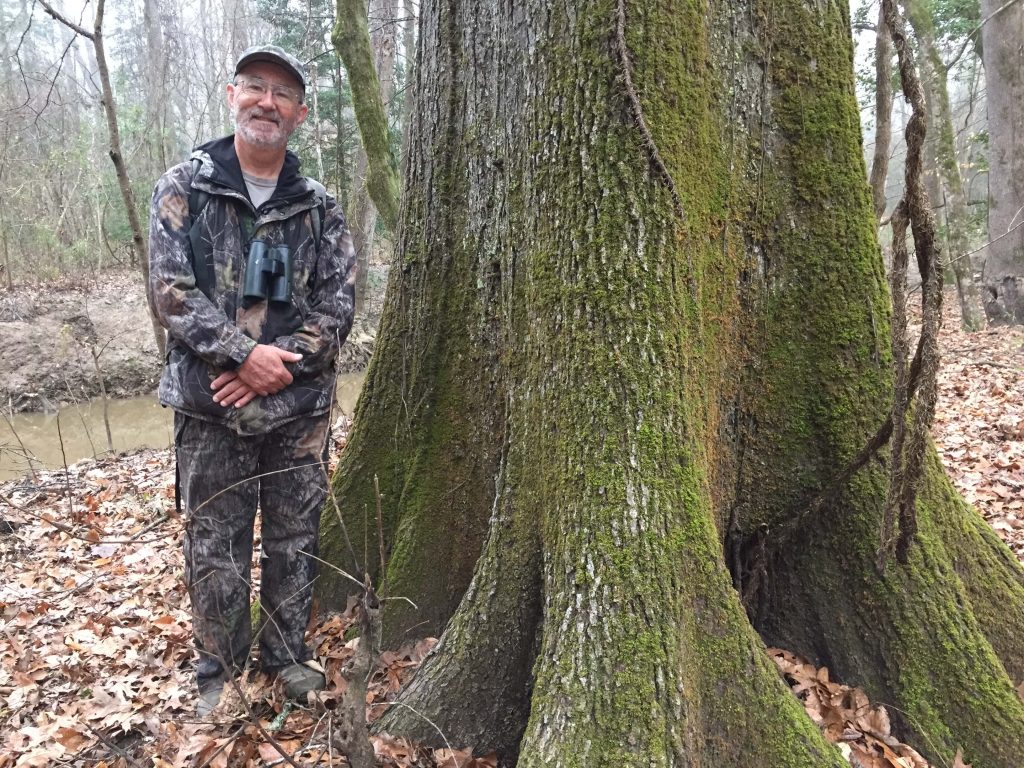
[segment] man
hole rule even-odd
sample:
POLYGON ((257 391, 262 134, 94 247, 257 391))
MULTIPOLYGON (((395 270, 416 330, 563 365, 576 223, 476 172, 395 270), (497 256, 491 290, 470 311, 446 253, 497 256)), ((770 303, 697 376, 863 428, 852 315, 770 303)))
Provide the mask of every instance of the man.
POLYGON ((274 45, 250 47, 239 59, 226 98, 236 125, 236 134, 201 145, 187 162, 169 169, 155 186, 150 221, 150 291, 158 317, 169 333, 167 360, 158 391, 161 403, 174 409, 179 492, 188 513, 184 543, 186 581, 193 606, 200 716, 207 714, 217 705, 227 679, 247 664, 250 648, 250 566, 256 505, 262 513, 260 665, 284 680, 286 694, 296 699, 325 686, 324 676, 304 663, 312 656, 303 641, 310 616, 320 513, 326 494, 325 458, 335 381, 334 360, 351 327, 354 303, 354 251, 342 212, 319 184, 298 174, 299 159, 286 149, 288 138, 306 117, 304 68, 297 59, 274 45))

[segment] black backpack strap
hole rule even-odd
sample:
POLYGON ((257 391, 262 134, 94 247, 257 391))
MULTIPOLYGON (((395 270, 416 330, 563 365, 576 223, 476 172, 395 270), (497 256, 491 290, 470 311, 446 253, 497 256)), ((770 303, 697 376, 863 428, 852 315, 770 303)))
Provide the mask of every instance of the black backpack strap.
POLYGON ((191 257, 191 263, 197 286, 206 296, 212 300, 215 286, 215 277, 213 261, 213 254, 208 241, 204 244, 197 221, 209 201, 210 193, 195 187, 194 182, 200 170, 202 160, 194 157, 191 161, 191 181, 188 202, 190 224, 189 237, 191 257))

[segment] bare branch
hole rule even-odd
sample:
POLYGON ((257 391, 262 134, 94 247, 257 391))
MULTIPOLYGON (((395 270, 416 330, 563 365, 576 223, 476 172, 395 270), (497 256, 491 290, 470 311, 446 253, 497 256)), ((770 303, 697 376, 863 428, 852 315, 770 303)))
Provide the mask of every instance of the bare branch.
MULTIPOLYGON (((91 41, 95 40, 95 33, 87 31, 85 28, 73 22, 52 7, 47 0, 37 0, 43 8, 45 12, 57 21, 73 31, 77 34, 91 41)), ((102 14, 102 0, 101 0, 98 14, 102 14)))
POLYGON ((1008 0, 1006 3, 984 19, 966 35, 963 44, 949 63, 944 66, 947 72, 955 66, 963 55, 972 41, 985 24, 1020 0, 1008 0))

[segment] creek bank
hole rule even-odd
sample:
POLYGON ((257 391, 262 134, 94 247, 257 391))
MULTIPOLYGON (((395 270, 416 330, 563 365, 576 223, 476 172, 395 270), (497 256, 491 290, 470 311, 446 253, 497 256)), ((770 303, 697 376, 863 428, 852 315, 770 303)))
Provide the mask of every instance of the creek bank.
MULTIPOLYGON (((151 329, 144 289, 140 277, 131 271, 104 274, 99 280, 77 283, 69 281, 20 286, 0 294, 0 406, 9 412, 54 411, 65 405, 84 402, 102 394, 94 360, 96 354, 108 397, 125 398, 154 393, 162 366, 151 329)), ((339 372, 350 373, 364 369, 373 350, 374 328, 365 321, 358 321, 339 357, 339 372)))

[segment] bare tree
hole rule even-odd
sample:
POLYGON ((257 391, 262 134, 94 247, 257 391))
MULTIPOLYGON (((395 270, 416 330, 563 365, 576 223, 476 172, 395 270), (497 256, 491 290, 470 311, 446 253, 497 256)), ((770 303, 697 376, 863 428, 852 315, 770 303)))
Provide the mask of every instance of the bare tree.
MULTIPOLYGON (((79 35, 92 42, 102 89, 102 101, 110 143, 110 157, 114 165, 127 216, 131 227, 137 263, 142 273, 144 285, 149 285, 148 243, 138 215, 137 203, 123 156, 115 102, 111 85, 102 30, 105 0, 98 0, 95 13, 93 29, 90 31, 70 20, 57 11, 45 0, 38 0, 46 12, 53 18, 79 35)), ((164 355, 166 341, 164 331, 157 320, 147 290, 147 299, 150 303, 150 315, 154 334, 161 359, 164 355)))
POLYGON ((332 40, 347 69, 358 126, 368 160, 368 185, 369 194, 386 225, 393 229, 397 226, 399 207, 400 184, 396 160, 390 148, 388 121, 367 26, 367 19, 361 0, 337 0, 336 26, 332 35, 332 40))
POLYGON ((417 13, 414 0, 403 0, 404 8, 406 15, 403 32, 403 51, 405 58, 405 66, 403 112, 402 124, 404 137, 403 142, 403 147, 407 146, 411 122, 415 104, 414 72, 416 57, 416 38, 415 34, 417 19, 417 13))

